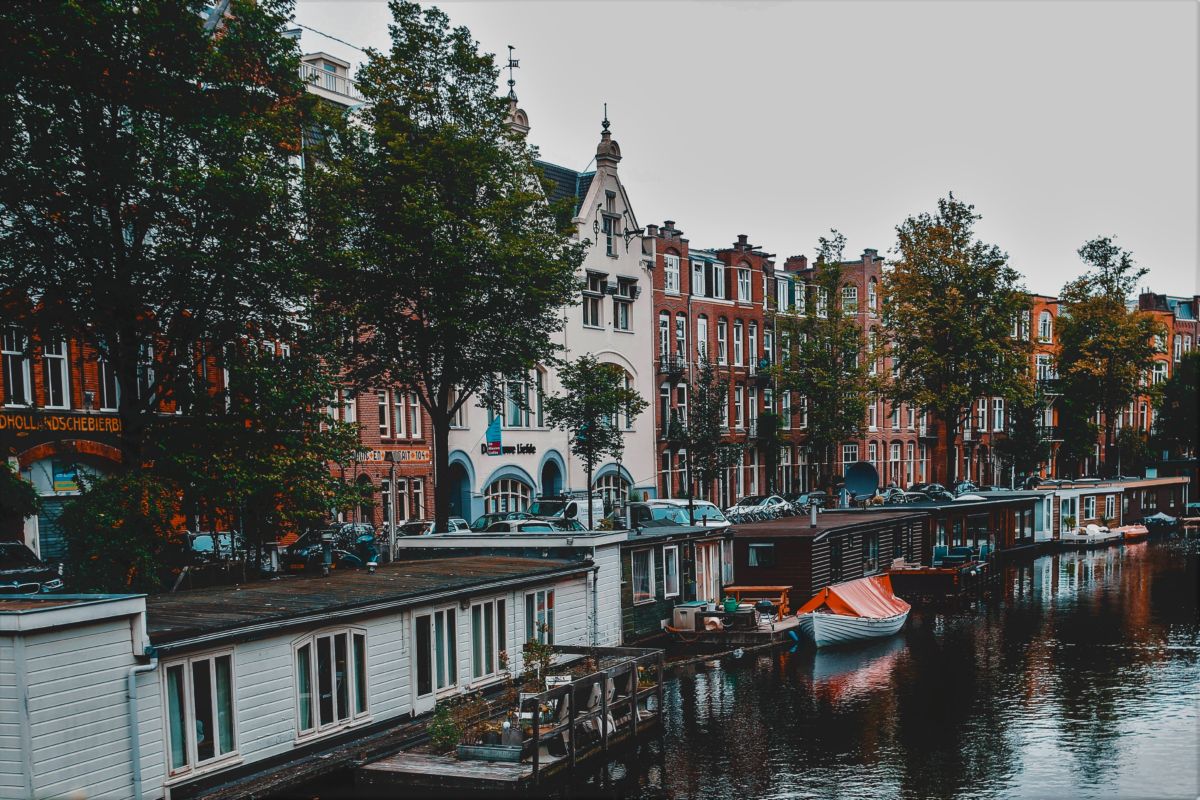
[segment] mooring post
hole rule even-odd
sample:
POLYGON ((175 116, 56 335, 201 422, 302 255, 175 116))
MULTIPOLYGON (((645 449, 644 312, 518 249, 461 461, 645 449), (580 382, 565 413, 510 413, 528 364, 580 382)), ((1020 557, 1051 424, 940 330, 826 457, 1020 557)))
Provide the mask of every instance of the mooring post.
POLYGON ((537 698, 533 698, 535 702, 533 714, 532 730, 533 744, 533 752, 532 756, 533 766, 533 777, 535 785, 538 782, 540 765, 540 727, 541 705, 540 694, 537 698))
POLYGON ((570 758, 570 765, 573 770, 576 765, 576 739, 575 732, 576 728, 575 723, 576 717, 575 690, 573 682, 568 689, 567 699, 569 704, 568 708, 569 714, 569 726, 568 739, 570 758))
POLYGON ((608 724, 609 714, 608 694, 609 670, 604 670, 602 677, 602 689, 601 694, 602 706, 601 719, 602 745, 604 752, 608 751, 609 728, 608 724))
POLYGON ((664 660, 662 651, 659 651, 657 659, 657 711, 661 725, 664 713, 664 699, 663 676, 664 660))
POLYGON ((630 695, 631 701, 631 713, 632 737, 636 741, 638 733, 638 698, 639 690, 638 667, 638 658, 633 659, 633 667, 631 671, 631 676, 632 690, 630 695))

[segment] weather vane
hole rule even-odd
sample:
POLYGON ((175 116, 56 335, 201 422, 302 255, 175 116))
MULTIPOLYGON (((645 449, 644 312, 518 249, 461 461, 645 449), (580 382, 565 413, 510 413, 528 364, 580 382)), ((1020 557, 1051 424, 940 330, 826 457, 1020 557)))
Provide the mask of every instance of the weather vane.
POLYGON ((509 97, 516 100, 515 89, 515 80, 513 76, 513 70, 519 67, 519 60, 512 58, 514 48, 512 45, 508 45, 509 56, 507 66, 509 73, 509 77, 507 83, 509 87, 509 97))

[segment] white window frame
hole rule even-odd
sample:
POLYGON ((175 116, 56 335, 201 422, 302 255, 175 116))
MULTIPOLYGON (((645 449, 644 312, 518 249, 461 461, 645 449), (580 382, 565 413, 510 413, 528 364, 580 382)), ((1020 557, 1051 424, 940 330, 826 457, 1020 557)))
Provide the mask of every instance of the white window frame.
POLYGON ((554 615, 555 607, 554 597, 555 589, 551 587, 525 593, 524 598, 525 625, 526 641, 530 640, 536 636, 537 640, 544 644, 553 644, 555 629, 554 615), (537 611, 539 600, 544 604, 544 612, 539 618, 537 611), (538 627, 543 621, 548 628, 545 632, 538 630, 538 627), (534 611, 534 618, 529 617, 531 606, 534 611))
POLYGON ((390 411, 391 405, 390 392, 386 389, 376 391, 378 401, 379 417, 378 423, 379 427, 379 433, 381 438, 391 438, 391 426, 390 422, 391 416, 390 411))
POLYGON ((292 670, 294 689, 296 741, 307 741, 323 737, 370 720, 371 714, 369 640, 365 627, 339 627, 316 631, 292 641, 292 670), (337 714, 335 677, 331 674, 330 681, 334 705, 332 722, 322 724, 320 714, 320 677, 318 671, 318 641, 325 639, 330 640, 331 670, 336 653, 335 642, 338 635, 346 635, 350 682, 347 688, 348 714, 344 719, 339 719, 337 714), (312 727, 304 729, 300 715, 301 701, 298 662, 300 652, 305 646, 309 647, 308 656, 311 696, 310 706, 312 727), (355 636, 363 637, 363 657, 367 663, 362 666, 361 675, 365 683, 363 690, 366 708, 360 712, 357 706, 359 672, 355 644, 355 636))
POLYGON ((772 542, 753 542, 747 544, 747 567, 760 567, 771 568, 777 566, 777 557, 775 549, 775 544, 772 542), (770 552, 770 563, 766 564, 760 563, 759 551, 770 552))
POLYGON ((657 599, 655 580, 655 569, 654 548, 644 548, 631 551, 631 577, 630 582, 632 602, 634 606, 654 603, 657 599), (644 596, 639 599, 638 586, 638 576, 637 563, 640 556, 646 556, 646 570, 644 576, 647 582, 647 591, 644 596))
POLYGON ((744 366, 743 333, 743 324, 741 320, 735 320, 733 324, 733 366, 744 366))
POLYGON ((1084 497, 1083 508, 1083 513, 1082 517, 1085 519, 1096 519, 1097 499, 1095 495, 1088 495, 1084 497))
POLYGON ((32 404, 33 390, 31 383, 31 374, 30 359, 25 351, 28 345, 28 339, 24 332, 14 326, 7 326, 3 331, 3 343, 0 347, 0 356, 3 360, 5 387, 4 406, 9 407, 26 407, 32 404), (12 390, 9 385, 10 364, 17 364, 12 370, 19 368, 22 376, 22 385, 24 397, 23 403, 19 398, 9 401, 9 394, 12 390))
POLYGON ((664 253, 664 291, 669 294, 680 294, 680 259, 678 255, 669 253, 664 253))
POLYGON ((503 654, 507 655, 508 645, 507 639, 508 625, 508 597, 501 595, 472 602, 467 620, 467 624, 471 643, 469 653, 471 682, 488 681, 504 673, 500 665, 503 654), (486 606, 492 607, 492 622, 490 631, 493 645, 491 653, 487 653, 486 606), (479 609, 480 625, 484 632, 482 641, 477 640, 475 628, 475 609, 479 609), (487 658, 490 654, 494 667, 491 671, 487 670, 487 658))
POLYGON ((725 266, 723 262, 717 262, 712 265, 712 297, 715 299, 726 299, 725 272, 725 266))
POLYGON ((728 365, 728 321, 723 317, 718 319, 717 324, 717 361, 718 365, 728 365))
POLYGON ((677 545, 670 545, 663 548, 664 598, 676 597, 680 595, 680 564, 679 549, 677 545), (672 583, 672 564, 674 569, 674 574, 672 583))
POLYGON ((1001 432, 1005 430, 1005 403, 1004 398, 998 397, 994 397, 992 403, 992 410, 993 414, 992 429, 995 432, 1001 432))
POLYGON ((695 296, 705 296, 706 292, 705 287, 705 271, 704 262, 700 261, 691 261, 691 274, 690 293, 695 296))
POLYGON ((1104 518, 1110 520, 1115 519, 1115 514, 1116 504, 1114 495, 1105 495, 1104 514, 1104 518))
POLYGON ((843 286, 842 293, 842 308, 844 313, 857 315, 858 311, 858 290, 857 286, 851 285, 843 286))
POLYGON ((738 269, 738 296, 737 298, 739 302, 752 302, 752 283, 751 270, 748 268, 742 267, 738 269))
POLYGON ((43 387, 45 391, 45 409, 71 409, 70 390, 69 361, 69 348, 66 340, 59 340, 55 343, 44 344, 42 350, 43 387), (62 400, 59 404, 52 402, 50 384, 52 369, 57 371, 62 394, 62 400), (50 348, 51 344, 57 344, 60 348, 59 352, 51 352, 50 348))
POLYGON ((409 433, 410 438, 419 438, 423 436, 422 423, 422 409, 416 392, 409 392, 408 402, 410 416, 409 433))
POLYGON ((240 758, 239 742, 236 665, 233 648, 207 652, 164 663, 161 672, 160 688, 162 700, 164 739, 164 759, 169 780, 204 772, 216 767, 225 765, 240 758), (233 748, 225 753, 216 753, 219 742, 214 747, 214 757, 202 761, 198 760, 193 684, 193 664, 208 661, 212 684, 212 717, 214 724, 212 735, 219 736, 216 679, 216 660, 225 657, 229 658, 231 715, 233 742, 233 748), (172 751, 168 677, 169 671, 177 667, 181 668, 183 676, 183 724, 187 739, 185 747, 185 766, 173 768, 171 762, 172 751))

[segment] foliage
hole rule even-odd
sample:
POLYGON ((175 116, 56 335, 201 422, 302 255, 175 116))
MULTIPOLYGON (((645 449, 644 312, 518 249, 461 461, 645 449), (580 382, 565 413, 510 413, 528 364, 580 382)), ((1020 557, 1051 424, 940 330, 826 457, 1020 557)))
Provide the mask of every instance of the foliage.
POLYGON ((557 376, 564 392, 545 397, 544 406, 548 425, 568 432, 570 451, 584 462, 588 491, 588 528, 593 528, 591 496, 593 470, 604 457, 611 457, 619 461, 623 452, 625 431, 619 422, 622 417, 630 422, 645 410, 647 403, 636 391, 626 385, 626 373, 619 365, 601 362, 591 353, 561 365, 557 376))
POLYGON ((1057 401, 1058 415, 1058 437, 1061 441, 1057 454, 1057 474, 1061 477, 1077 477, 1081 475, 1080 465, 1093 455, 1099 435, 1099 427, 1095 421, 1095 406, 1085 397, 1072 394, 1063 394, 1057 401))
POLYGON ((893 354, 899 361, 899 370, 888 391, 893 401, 905 402, 930 411, 942 424, 946 450, 946 481, 955 477, 954 443, 960 427, 976 398, 1000 396, 1019 403, 1030 385, 1021 378, 1028 373, 1029 343, 1011 338, 1012 320, 1030 305, 1019 281, 1019 273, 1008 264, 1008 255, 996 246, 978 240, 973 228, 981 216, 952 194, 938 201, 938 211, 909 217, 897 227, 898 257, 884 277, 885 323, 893 354))
POLYGON ((197 398, 195 415, 170 421, 159 434, 167 445, 156 467, 184 488, 184 507, 190 518, 236 519, 236 526, 255 546, 324 521, 334 508, 347 508, 365 500, 369 488, 343 481, 330 472, 330 464, 347 465, 358 450, 357 426, 333 420, 326 410, 336 392, 336 380, 328 365, 335 351, 329 321, 314 320, 308 325, 290 325, 283 333, 290 345, 287 355, 251 343, 229 348, 224 357, 229 384, 226 390, 197 398))
POLYGON ((120 384, 121 447, 126 465, 136 469, 154 457, 150 427, 162 401, 187 405, 206 375, 195 367, 204 342, 230 342, 248 330, 272 328, 310 288, 297 261, 298 199, 293 191, 302 115, 309 99, 299 79, 298 46, 279 32, 291 16, 290 0, 233 0, 225 17, 210 21, 203 0, 100 0, 89 2, 5 2, 0 10, 10 68, 0 80, 6 108, 0 122, 0 267, 14 299, 40 299, 36 310, 13 315, 46 337, 77 336, 99 350, 120 384))
MULTIPOLYGON (((523 644, 522 649, 524 672, 524 683, 527 689, 533 691, 544 691, 544 679, 553 664, 555 656, 553 645, 547 642, 543 642, 536 638, 532 638, 523 644)), ((544 622, 538 625, 539 632, 544 635, 548 632, 548 627, 544 622)))
POLYGON ((173 515, 179 501, 179 489, 173 484, 149 473, 127 472, 83 482, 81 495, 66 505, 60 521, 67 543, 66 579, 74 592, 87 593, 153 592, 161 587, 159 567, 182 542, 173 515))
POLYGON ((848 283, 842 262, 845 236, 831 229, 831 238, 819 237, 813 280, 807 293, 804 315, 797 317, 779 316, 776 323, 797 349, 795 354, 788 354, 776 369, 777 386, 780 391, 796 391, 808 398, 808 441, 813 471, 813 486, 830 483, 837 445, 862 435, 871 384, 868 359, 862 358, 867 340, 856 315, 842 307, 842 289, 848 283), (829 475, 821 475, 824 464, 832 471, 829 475))
POLYGON ((1175 457, 1190 457, 1200 452, 1200 421, 1197 410, 1198 387, 1197 374, 1200 369, 1200 350, 1194 350, 1184 354, 1181 361, 1176 363, 1173 373, 1163 388, 1156 408, 1154 441, 1157 448, 1167 451, 1175 457))
MULTIPOLYGON (((562 328, 562 310, 580 291, 576 271, 583 259, 583 242, 573 241, 572 208, 548 204, 534 163, 535 151, 506 124, 507 101, 496 94, 497 69, 491 54, 480 54, 467 28, 452 28, 441 10, 393 0, 390 52, 370 51, 355 80, 366 101, 353 116, 323 133, 323 150, 311 162, 305 185, 321 202, 312 203, 310 234, 316 256, 330 266, 325 296, 357 320, 350 361, 358 385, 397 384, 413 388, 432 421, 436 475, 448 474, 448 431, 454 413, 475 394, 499 404, 499 376, 521 375, 556 352, 551 337, 562 328)), ((450 501, 448 481, 435 485, 436 529, 446 529, 450 501)))
POLYGON ((445 752, 455 747, 462 740, 463 730, 457 721, 449 704, 445 702, 439 702, 436 707, 426 729, 435 752, 445 752))
POLYGON ((994 450, 1004 471, 1012 471, 1016 484, 1022 483, 1025 478, 1036 473, 1040 467, 1048 461, 1051 455, 1050 433, 1043 424, 1044 414, 1050 400, 1031 387, 1031 391, 1020 395, 1008 404, 1009 427, 1005 436, 995 439, 994 450))
POLYGON ((1108 236, 1086 242, 1078 251, 1078 255, 1091 269, 1063 287, 1057 328, 1058 348, 1056 363, 1060 393, 1087 403, 1078 413, 1102 413, 1103 425, 1102 472, 1110 472, 1116 468, 1112 454, 1117 414, 1140 395, 1154 396, 1156 389, 1144 380, 1154 361, 1156 336, 1165 337, 1165 328, 1148 313, 1128 309, 1127 303, 1134 288, 1147 269, 1135 266, 1131 253, 1118 247, 1108 236))
POLYGON ((11 519, 21 520, 36 513, 40 505, 40 499, 32 484, 24 479, 6 463, 0 464, 0 520, 11 519))
MULTIPOLYGON (((726 441, 728 433, 726 425, 728 415, 729 391, 727 379, 723 379, 715 364, 707 358, 702 358, 690 387, 688 425, 679 427, 677 438, 668 437, 674 447, 686 449, 691 480, 706 490, 723 475, 725 470, 739 461, 743 447, 742 443, 726 441)), ((688 496, 692 495, 692 487, 688 486, 688 496)), ((676 419, 672 418, 671 425, 676 424, 676 419)))
POLYGON ((768 408, 759 414, 757 421, 757 429, 754 444, 763 454, 763 462, 767 477, 767 490, 771 493, 784 490, 775 486, 775 480, 778 470, 780 450, 786 443, 782 436, 782 427, 783 421, 781 415, 768 408))
POLYGON ((1130 475, 1143 475, 1152 458, 1147 434, 1133 427, 1123 427, 1116 436, 1116 447, 1119 459, 1119 474, 1130 475))

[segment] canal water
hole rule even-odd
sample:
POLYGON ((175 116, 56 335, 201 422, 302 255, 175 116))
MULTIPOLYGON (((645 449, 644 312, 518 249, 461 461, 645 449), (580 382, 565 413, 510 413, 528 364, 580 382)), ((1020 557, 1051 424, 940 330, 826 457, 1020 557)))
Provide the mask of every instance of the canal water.
POLYGON ((809 645, 700 663, 669 679, 664 734, 556 791, 558 797, 769 799, 773 798, 942 797, 980 798, 1197 797, 1200 793, 1200 636, 1197 542, 1176 539, 1080 553, 1059 553, 1008 565, 994 597, 958 610, 913 612, 903 634, 859 649, 815 652, 809 645))

